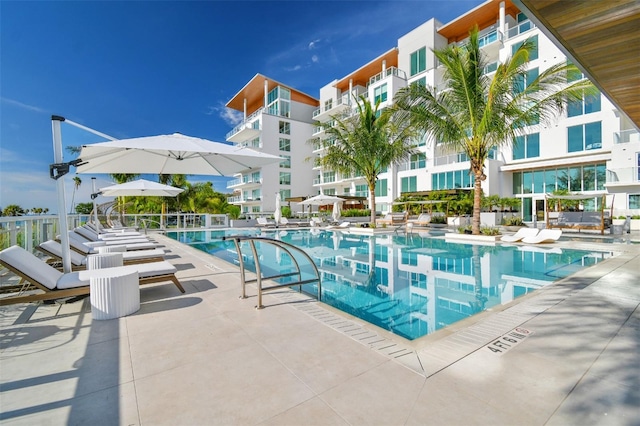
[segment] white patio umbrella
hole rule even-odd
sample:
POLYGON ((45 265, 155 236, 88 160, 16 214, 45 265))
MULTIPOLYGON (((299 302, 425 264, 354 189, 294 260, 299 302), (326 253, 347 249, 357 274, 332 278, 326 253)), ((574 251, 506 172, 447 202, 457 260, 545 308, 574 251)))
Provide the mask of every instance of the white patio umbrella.
POLYGON ((340 220, 341 212, 341 202, 337 202, 337 201, 333 203, 332 220, 333 218, 334 222, 338 222, 339 218, 340 220))
MULTIPOLYGON (((156 136, 117 140, 82 146, 79 158, 68 163, 63 163, 61 125, 63 121, 108 139, 114 138, 78 124, 59 116, 52 116, 52 127, 55 163, 50 166, 50 176, 57 181, 58 204, 60 227, 66 230, 67 222, 65 211, 64 173, 68 172, 70 165, 76 166, 76 173, 183 174, 228 176, 244 171, 282 161, 280 157, 243 147, 239 147, 178 134, 156 136)), ((63 258, 63 270, 68 273, 71 269, 69 243, 65 232, 62 232, 63 258)))
POLYGON ((280 222, 282 217, 281 206, 281 202, 280 193, 276 193, 275 209, 274 214, 274 218, 276 225, 277 226, 280 222))
POLYGON ((337 202, 342 202, 346 200, 336 196, 327 195, 323 194, 320 194, 313 197, 311 197, 299 203, 303 205, 326 205, 331 204, 337 202))
POLYGON ((79 157, 80 162, 77 168, 77 173, 85 173, 180 174, 229 176, 242 171, 260 167, 281 161, 280 157, 250 149, 183 135, 178 133, 173 134, 118 140, 87 145, 83 145, 79 157))
POLYGON ((100 194, 106 196, 153 196, 174 197, 183 192, 184 189, 171 186, 143 179, 139 179, 134 181, 104 187, 99 189, 100 194))

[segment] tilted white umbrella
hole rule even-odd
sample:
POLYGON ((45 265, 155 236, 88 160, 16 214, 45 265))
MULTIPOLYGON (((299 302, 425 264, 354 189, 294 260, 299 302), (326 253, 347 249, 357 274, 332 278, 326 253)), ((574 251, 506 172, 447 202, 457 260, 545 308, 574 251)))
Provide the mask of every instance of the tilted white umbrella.
POLYGON ((163 135, 119 140, 83 145, 79 156, 78 173, 180 174, 229 176, 242 171, 260 167, 282 161, 280 157, 250 149, 183 135, 178 133, 163 135))
POLYGON ((99 189, 100 194, 106 196, 153 196, 174 197, 184 191, 184 189, 158 183, 143 179, 139 179, 134 181, 104 187, 99 189))
POLYGON ((313 197, 311 197, 299 203, 303 205, 327 205, 332 203, 345 201, 345 199, 335 196, 320 194, 313 197))

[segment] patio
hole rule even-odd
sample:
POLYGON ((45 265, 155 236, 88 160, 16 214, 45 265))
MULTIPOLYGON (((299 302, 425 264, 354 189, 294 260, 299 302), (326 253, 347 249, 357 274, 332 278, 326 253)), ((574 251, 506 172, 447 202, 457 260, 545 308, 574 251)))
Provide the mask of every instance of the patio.
POLYGON ((5 424, 165 424, 169 425, 222 424, 372 424, 389 425, 412 424, 636 424, 640 395, 640 366, 636 360, 640 345, 640 245, 566 241, 556 245, 614 251, 620 254, 500 309, 484 313, 415 342, 406 341, 292 291, 264 294, 265 310, 255 310, 255 291, 246 300, 241 300, 238 268, 158 234, 155 238, 163 243, 187 293, 181 295, 170 282, 141 288, 141 310, 126 318, 92 322, 88 300, 61 305, 19 305, 0 308, 1 333, 0 362, 0 420, 5 424), (518 327, 532 333, 507 348, 492 343, 518 327))

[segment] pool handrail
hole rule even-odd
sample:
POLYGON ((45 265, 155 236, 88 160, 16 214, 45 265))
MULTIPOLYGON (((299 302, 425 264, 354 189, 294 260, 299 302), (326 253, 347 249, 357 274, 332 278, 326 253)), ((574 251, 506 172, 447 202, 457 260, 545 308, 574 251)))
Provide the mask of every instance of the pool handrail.
POLYGON ((256 309, 260 309, 264 308, 262 301, 262 293, 268 291, 279 289, 285 287, 289 287, 298 286, 301 293, 303 284, 309 284, 317 281, 318 292, 317 297, 318 301, 321 301, 322 288, 320 275, 316 265, 308 254, 303 250, 293 245, 283 241, 271 238, 242 235, 224 236, 222 240, 232 240, 235 245, 239 263, 241 283, 241 298, 247 298, 246 293, 246 284, 253 283, 257 283, 258 301, 256 309), (265 243, 273 245, 285 251, 292 260, 295 266, 296 271, 265 277, 262 276, 259 257, 255 245, 255 241, 259 241, 265 243), (256 279, 246 279, 244 263, 240 245, 240 241, 248 241, 254 258, 256 270, 256 279), (295 257, 291 254, 291 249, 303 255, 309 262, 315 273, 315 278, 303 279, 299 264, 295 257), (298 275, 298 281, 290 283, 271 285, 267 287, 262 287, 262 281, 294 276, 298 275))

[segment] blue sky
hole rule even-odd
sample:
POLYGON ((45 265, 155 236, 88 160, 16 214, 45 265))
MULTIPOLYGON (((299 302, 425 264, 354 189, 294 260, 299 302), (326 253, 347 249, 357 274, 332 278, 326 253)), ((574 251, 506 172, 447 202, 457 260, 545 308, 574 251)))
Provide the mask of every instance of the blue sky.
MULTIPOLYGON (((0 209, 12 203, 24 208, 41 207, 56 211, 55 182, 49 178, 48 165, 54 161, 50 116, 56 114, 117 138, 137 137, 177 132, 221 142, 240 117, 223 106, 258 72, 317 98, 321 87, 336 78, 340 78, 396 45, 398 38, 432 17, 445 23, 482 3, 478 0, 366 1, 291 1, 85 1, 0 1, 0 209)), ((102 140, 64 125, 63 144, 77 146, 102 140)), ((75 197, 75 202, 90 202, 91 175, 79 175, 83 182, 75 197)), ((217 191, 226 192, 226 178, 189 177, 189 181, 212 180, 217 191)), ((72 195, 73 170, 66 178, 68 204, 72 195)), ((110 183, 107 175, 97 175, 98 186, 110 183)), ((74 158, 65 151, 65 161, 74 158)))

